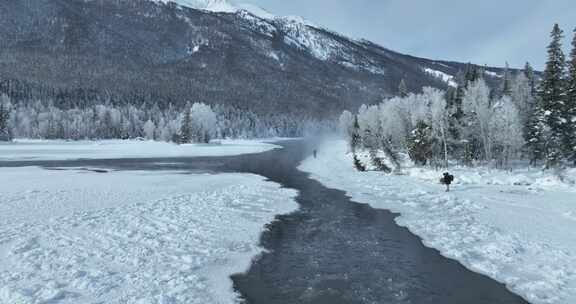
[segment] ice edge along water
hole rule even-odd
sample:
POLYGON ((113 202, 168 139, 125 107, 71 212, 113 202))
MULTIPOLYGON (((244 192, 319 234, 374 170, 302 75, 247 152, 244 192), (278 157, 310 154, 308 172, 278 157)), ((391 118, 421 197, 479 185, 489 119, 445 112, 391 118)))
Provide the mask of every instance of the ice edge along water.
POLYGON ((227 140, 215 141, 211 144, 187 144, 179 145, 171 143, 152 141, 124 140, 82 141, 47 140, 35 140, 19 139, 9 143, 0 143, 0 161, 31 161, 54 160, 97 159, 130 158, 147 158, 160 157, 164 158, 175 157, 231 156, 252 153, 260 153, 280 147, 266 142, 281 141, 281 137, 276 139, 250 140, 227 140))
POLYGON ((509 289, 535 304, 561 304, 576 303, 576 234, 570 232, 576 230, 576 204, 573 199, 576 189, 573 183, 576 178, 576 170, 569 171, 563 181, 549 173, 538 171, 522 171, 515 173, 495 170, 458 168, 451 170, 456 175, 457 183, 453 192, 445 193, 438 180, 442 172, 427 169, 407 168, 405 176, 390 176, 377 172, 360 173, 354 170, 351 157, 347 152, 347 144, 343 141, 330 141, 320 147, 317 159, 310 158, 304 161, 299 169, 311 173, 312 177, 330 187, 344 190, 356 201, 402 214, 395 221, 423 239, 425 245, 437 249, 445 256, 457 260, 473 271, 484 274, 506 284, 509 289))

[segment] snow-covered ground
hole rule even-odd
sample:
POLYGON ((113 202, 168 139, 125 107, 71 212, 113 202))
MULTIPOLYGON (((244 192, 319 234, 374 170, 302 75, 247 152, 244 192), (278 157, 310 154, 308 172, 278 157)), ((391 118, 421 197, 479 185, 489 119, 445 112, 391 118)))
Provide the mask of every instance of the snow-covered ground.
MULTIPOLYGON (((175 157, 226 156, 254 153, 258 153, 277 148, 277 146, 260 141, 252 140, 223 140, 210 144, 192 144, 178 145, 164 142, 127 140, 83 141, 17 140, 10 143, 0 143, 0 161, 54 160, 93 159, 132 158, 175 157)), ((279 139, 270 139, 271 142, 279 139)))
POLYGON ((443 255, 457 260, 470 269, 487 275, 506 284, 510 289, 536 304, 545 303, 563 304, 576 303, 576 185, 576 170, 568 171, 561 177, 535 170, 526 170, 511 172, 475 169, 456 169, 450 171, 457 177, 453 192, 445 193, 439 182, 442 172, 415 168, 406 170, 406 175, 388 175, 377 172, 356 172, 344 141, 331 141, 322 145, 318 153, 318 158, 305 160, 299 169, 312 173, 312 177, 330 187, 346 190, 356 201, 400 213, 397 222, 421 237, 426 245, 440 250, 443 255))
POLYGON ((292 198, 296 195, 295 191, 285 189, 258 176, 243 174, 193 175, 176 172, 127 172, 113 171, 105 174, 78 170, 58 171, 29 167, 25 168, 0 168, 0 304, 71 303, 237 303, 229 275, 246 270, 252 258, 260 252, 259 237, 266 224, 272 221, 276 214, 291 212, 297 207, 292 198))

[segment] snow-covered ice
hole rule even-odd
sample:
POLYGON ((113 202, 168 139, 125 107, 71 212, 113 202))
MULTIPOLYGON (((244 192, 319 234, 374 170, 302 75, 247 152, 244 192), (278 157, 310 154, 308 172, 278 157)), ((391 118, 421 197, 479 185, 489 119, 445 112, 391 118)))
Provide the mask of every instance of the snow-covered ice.
POLYGON ((293 211, 297 206, 293 199, 295 191, 285 189, 258 176, 245 174, 192 175, 175 172, 132 172, 114 171, 104 174, 75 170, 45 170, 33 167, 21 168, 0 168, 0 304, 62 303, 233 303, 238 302, 228 275, 246 270, 252 258, 260 252, 259 237, 266 224, 272 221, 275 215, 293 211))
POLYGON ((223 140, 210 144, 190 144, 178 145, 171 143, 151 141, 123 140, 83 141, 43 140, 17 140, 10 143, 0 143, 0 161, 56 160, 93 159, 136 158, 171 157, 229 156, 252 153, 259 153, 279 147, 278 146, 266 143, 262 140, 223 140))
POLYGON ((312 177, 330 187, 345 190, 356 201, 400 213, 397 222, 422 238, 426 245, 437 249, 445 256, 459 261, 471 270, 487 275, 505 284, 513 291, 535 304, 545 303, 561 304, 576 303, 576 212, 576 185, 576 170, 569 171, 560 176, 534 169, 510 172, 494 170, 457 168, 449 171, 456 176, 456 183, 452 192, 446 194, 439 180, 443 171, 413 168, 405 170, 405 175, 388 175, 377 172, 358 172, 353 169, 351 156, 347 152, 346 141, 328 141, 318 151, 318 158, 305 160, 299 169, 312 173, 312 177))

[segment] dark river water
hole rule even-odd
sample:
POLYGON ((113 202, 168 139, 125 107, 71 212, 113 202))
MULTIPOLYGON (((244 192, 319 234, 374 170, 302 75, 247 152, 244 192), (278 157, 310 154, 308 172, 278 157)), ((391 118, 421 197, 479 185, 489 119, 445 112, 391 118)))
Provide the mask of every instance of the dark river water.
POLYGON ((438 251, 424 246, 419 238, 394 222, 396 214, 352 201, 343 191, 327 188, 296 168, 300 162, 311 154, 312 146, 301 140, 281 142, 283 148, 263 153, 229 157, 132 159, 25 162, 0 162, 0 166, 42 166, 48 168, 78 167, 122 170, 181 170, 192 173, 205 172, 233 172, 258 174, 284 186, 299 191, 297 201, 301 208, 292 214, 279 216, 267 228, 261 237, 261 244, 267 251, 254 261, 247 273, 232 276, 234 286, 248 304, 304 303, 330 304, 349 303, 477 304, 526 303, 523 299, 507 290, 504 285, 484 276, 468 270, 457 262, 440 255, 438 251))

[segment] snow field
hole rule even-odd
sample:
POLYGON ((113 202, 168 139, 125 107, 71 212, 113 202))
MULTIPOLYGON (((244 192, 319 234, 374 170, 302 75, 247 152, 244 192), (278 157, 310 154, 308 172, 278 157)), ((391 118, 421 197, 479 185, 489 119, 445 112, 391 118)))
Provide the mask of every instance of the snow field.
POLYGON ((237 295, 233 292, 229 275, 243 271, 248 268, 252 258, 260 252, 259 237, 266 224, 274 220, 274 215, 293 211, 298 205, 291 199, 297 194, 255 175, 241 174, 192 175, 176 173, 114 172, 103 174, 81 171, 50 171, 36 168, 1 169, 0 198, 0 304, 71 303, 237 303, 237 295))
POLYGON ((457 177, 453 192, 445 193, 444 188, 438 181, 443 171, 411 168, 407 170, 408 176, 388 175, 378 172, 359 173, 353 169, 351 155, 347 153, 346 141, 328 141, 319 150, 318 158, 305 160, 299 169, 312 173, 312 177, 331 187, 345 190, 356 201, 369 204, 376 208, 387 209, 400 214, 396 221, 422 238, 425 245, 439 250, 444 256, 455 259, 471 270, 487 275, 506 284, 508 288, 535 304, 559 304, 576 303, 576 233, 576 201, 574 197, 575 186, 572 182, 575 171, 570 171, 561 179, 552 174, 526 170, 512 173, 503 171, 461 168, 449 171, 457 177))
POLYGON ((216 141, 212 144, 190 144, 178 145, 171 143, 152 141, 122 140, 84 141, 42 140, 17 140, 11 143, 0 143, 0 161, 68 160, 83 159, 141 158, 165 157, 163 158, 178 157, 225 156, 230 156, 251 153, 259 153, 277 148, 278 146, 255 140, 226 140, 216 141))

